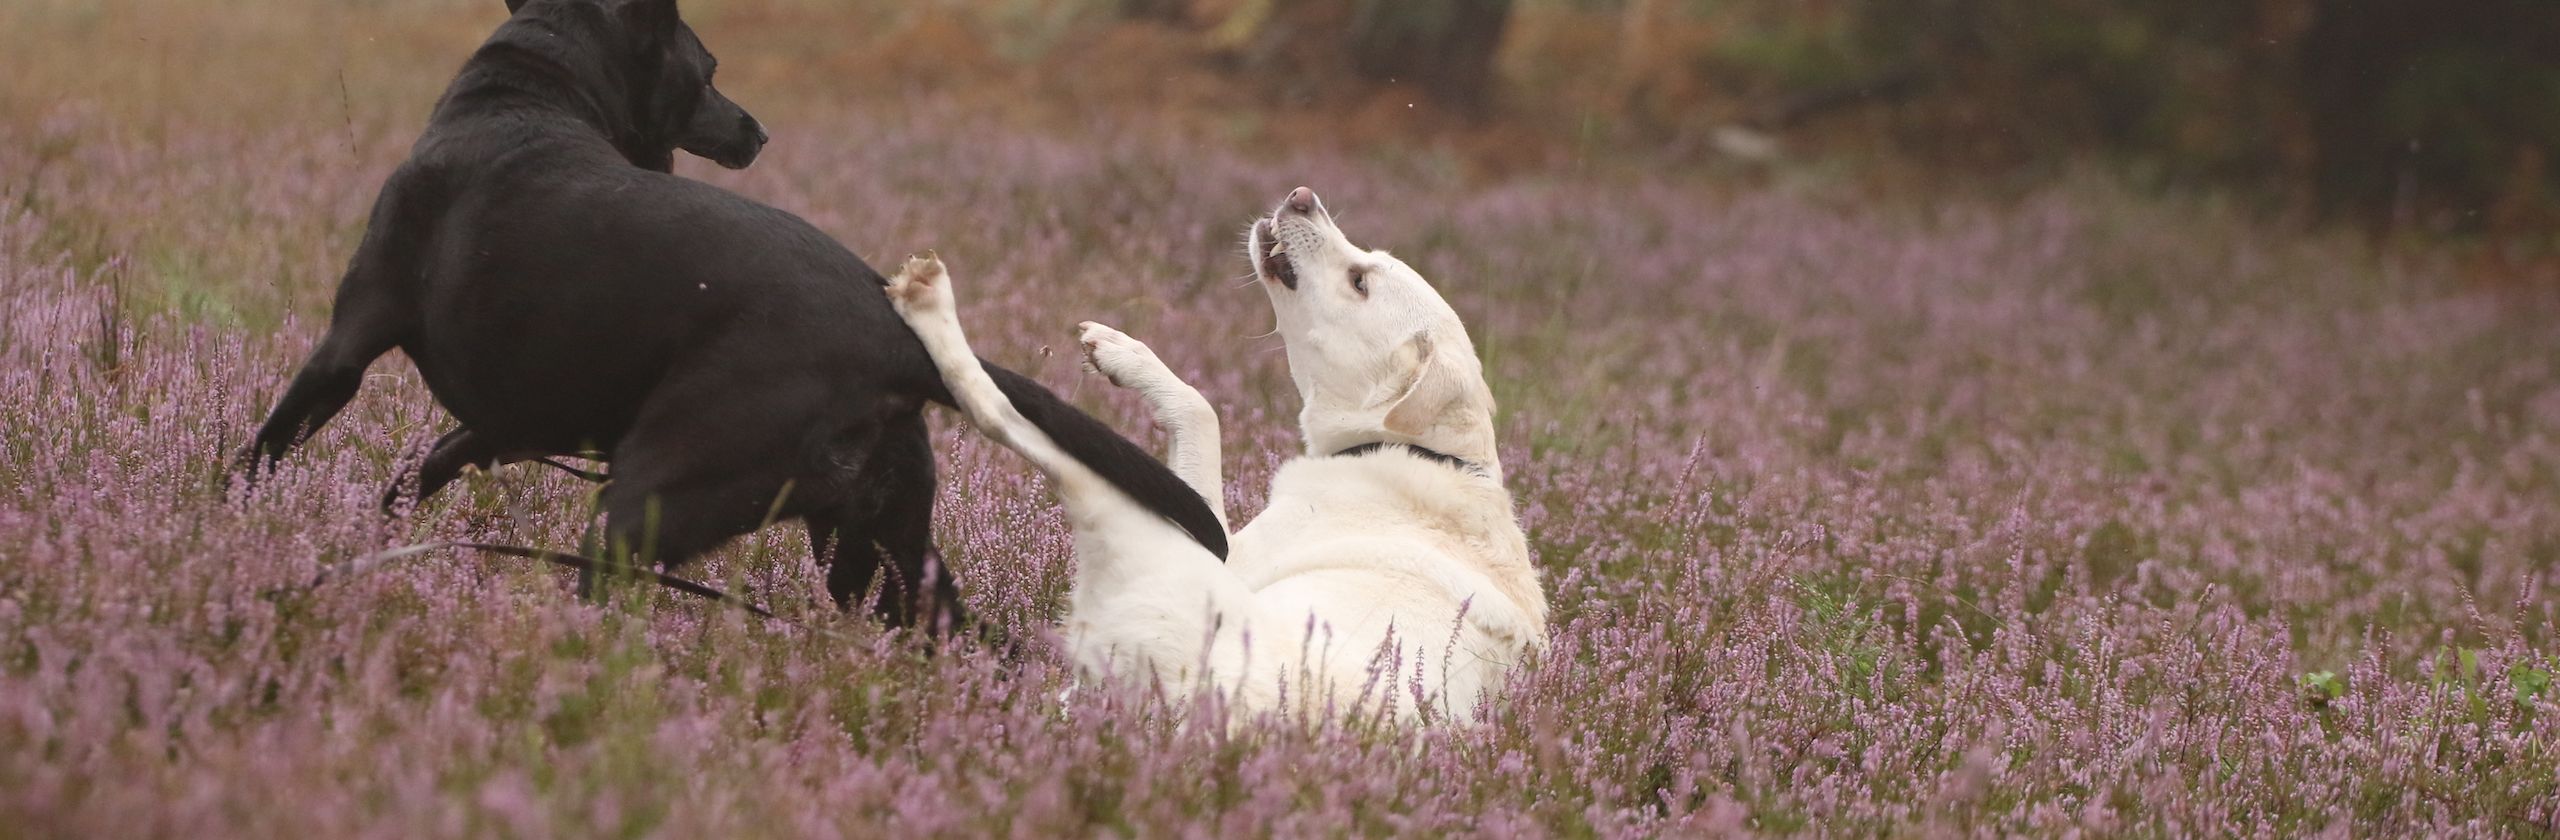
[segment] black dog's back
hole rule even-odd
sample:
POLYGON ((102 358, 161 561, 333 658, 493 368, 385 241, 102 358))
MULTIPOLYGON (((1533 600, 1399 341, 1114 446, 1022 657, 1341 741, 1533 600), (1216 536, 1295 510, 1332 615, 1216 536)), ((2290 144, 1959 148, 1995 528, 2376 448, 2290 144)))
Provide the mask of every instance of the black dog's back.
MULTIPOLYGON (((713 360, 726 372, 786 386, 753 401, 760 412, 807 419, 805 447, 818 447, 850 420, 910 409, 915 400, 952 401, 921 345, 878 292, 884 279, 864 261, 799 218, 702 183, 624 167, 607 178, 570 178, 553 190, 517 190, 477 211, 479 224, 456 231, 470 241, 466 271, 433 273, 424 346, 411 350, 429 381, 466 426, 499 432, 553 435, 524 445, 563 448, 622 438, 645 390, 627 384, 661 381, 674 362, 713 360), (560 364, 523 365, 526 358, 557 360, 560 364), (545 277, 540 285, 515 282, 518 277, 545 277)), ((1128 440, 1026 377, 989 364, 990 371, 1031 420, 1125 491, 1167 514, 1223 557, 1224 531, 1195 492, 1128 440)))
MULTIPOLYGON (((422 499, 462 469, 543 455, 601 452, 614 466, 604 497, 607 536, 618 547, 673 566, 772 519, 807 519, 820 553, 835 552, 829 591, 847 600, 873 584, 878 549, 895 562, 882 585, 881 611, 894 624, 919 619, 913 609, 957 610, 957 593, 929 561, 932 460, 918 410, 924 401, 950 402, 927 356, 879 291, 884 279, 856 255, 793 215, 664 171, 675 146, 743 166, 763 130, 708 87, 708 56, 673 17, 672 0, 535 0, 468 62, 407 161, 384 186, 366 236, 342 281, 330 330, 242 458, 253 465, 278 457, 352 397, 366 363, 394 346, 410 354, 435 396, 463 425, 440 441, 418 471, 422 499), (651 96, 614 88, 616 79, 647 78, 635 65, 700 66, 702 107, 666 109, 668 125, 649 122, 651 96), (666 31, 644 40, 669 52, 642 62, 607 48, 634 40, 616 27, 654 27, 646 7, 664 4, 666 31), (714 103, 737 114, 701 115, 714 103)), ((1145 452, 1026 378, 990 367, 1019 407, 1084 461, 1223 555, 1226 535, 1206 503, 1145 452)))
POLYGON ((733 364, 781 374, 842 377, 847 392, 888 385, 877 374, 899 370, 897 341, 881 341, 884 325, 859 294, 880 282, 868 266, 797 218, 697 182, 624 166, 597 170, 528 153, 523 168, 540 171, 514 190, 482 192, 452 209, 418 295, 423 324, 416 344, 404 345, 442 401, 467 425, 536 449, 608 448, 626 434, 650 389, 679 363, 711 351, 734 357, 733 364))

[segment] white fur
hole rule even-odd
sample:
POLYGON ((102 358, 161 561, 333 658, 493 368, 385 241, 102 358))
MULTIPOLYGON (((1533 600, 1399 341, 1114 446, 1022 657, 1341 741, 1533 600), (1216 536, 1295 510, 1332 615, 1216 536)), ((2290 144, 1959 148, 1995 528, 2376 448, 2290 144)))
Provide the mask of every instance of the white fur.
MULTIPOLYGON (((957 320, 948 273, 937 258, 912 259, 888 287, 892 301, 923 341, 961 407, 986 436, 1021 453, 1050 475, 1069 514, 1079 559, 1066 629, 1080 667, 1090 675, 1151 675, 1172 692, 1217 689, 1239 710, 1370 716, 1389 710, 1397 721, 1472 720, 1476 703, 1545 637, 1546 602, 1495 457, 1491 399, 1462 323, 1422 278, 1391 255, 1353 247, 1309 193, 1306 212, 1283 206, 1249 240, 1289 353, 1310 453, 1285 465, 1274 478, 1266 511, 1236 534, 1224 564, 1170 522, 1138 505, 1024 421, 980 369, 957 320), (1475 469, 1462 469, 1391 446, 1359 457, 1331 453, 1372 442, 1418 445, 1467 460, 1475 469), (1261 265, 1276 243, 1300 282, 1292 291, 1261 265), (1360 271, 1366 294, 1349 282, 1360 271)), ((1088 321, 1079 327, 1090 365, 1118 385, 1141 392, 1170 436, 1167 464, 1223 516, 1216 413, 1140 341, 1088 321)))

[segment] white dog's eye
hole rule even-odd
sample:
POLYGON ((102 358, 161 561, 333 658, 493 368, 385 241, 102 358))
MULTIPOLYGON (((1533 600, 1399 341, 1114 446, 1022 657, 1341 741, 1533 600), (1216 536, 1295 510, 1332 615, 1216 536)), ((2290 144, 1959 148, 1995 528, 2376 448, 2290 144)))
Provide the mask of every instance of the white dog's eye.
POLYGON ((1365 298, 1369 293, 1364 271, 1353 269, 1349 274, 1351 286, 1365 298))

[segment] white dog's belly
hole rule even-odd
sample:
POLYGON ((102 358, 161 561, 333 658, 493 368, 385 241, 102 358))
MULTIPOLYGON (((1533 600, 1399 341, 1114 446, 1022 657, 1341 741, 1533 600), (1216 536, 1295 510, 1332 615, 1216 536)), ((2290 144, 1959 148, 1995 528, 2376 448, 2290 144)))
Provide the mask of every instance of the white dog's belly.
POLYGON ((1487 642, 1481 630, 1461 621, 1461 605, 1440 587, 1417 577, 1352 568, 1306 570, 1262 588, 1250 607, 1213 612, 1198 591, 1126 591, 1109 598, 1077 597, 1067 628, 1078 665, 1092 675, 1151 675, 1179 695, 1210 682, 1226 692, 1241 710, 1339 714, 1357 710, 1366 715, 1391 702, 1399 719, 1414 719, 1421 701, 1437 707, 1433 717, 1467 719, 1492 673, 1481 667, 1487 642))
MULTIPOLYGON (((1374 557, 1368 562, 1303 571, 1269 583, 1256 592, 1264 616, 1283 625, 1282 652, 1297 661, 1295 684, 1313 681, 1343 709, 1356 701, 1371 709, 1390 691, 1401 717, 1412 718, 1418 701, 1438 708, 1434 717, 1468 719, 1481 693, 1496 684, 1521 654, 1519 638, 1488 632, 1482 620, 1510 612, 1507 606, 1491 602, 1500 596, 1486 590, 1461 594, 1433 575, 1408 573, 1374 557)), ((1271 648, 1270 636, 1258 632, 1253 646, 1257 652, 1271 648)))

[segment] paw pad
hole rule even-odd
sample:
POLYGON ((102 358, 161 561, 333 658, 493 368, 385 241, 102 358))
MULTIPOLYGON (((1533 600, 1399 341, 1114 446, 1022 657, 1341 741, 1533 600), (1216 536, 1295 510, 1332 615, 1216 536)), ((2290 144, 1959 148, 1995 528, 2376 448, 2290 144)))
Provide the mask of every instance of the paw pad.
POLYGON ((903 269, 903 274, 919 281, 930 283, 944 276, 946 272, 946 267, 933 250, 928 250, 921 255, 909 255, 903 269))

